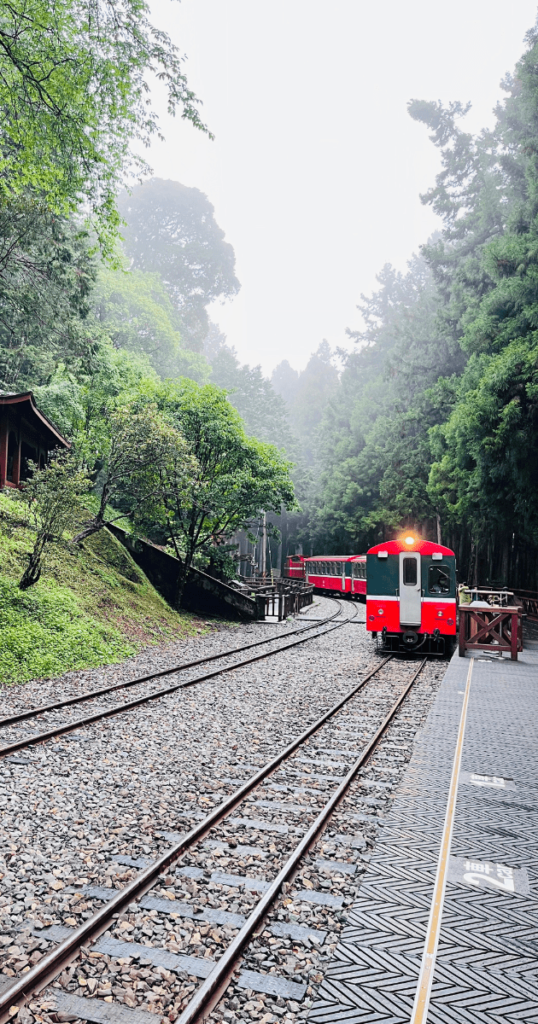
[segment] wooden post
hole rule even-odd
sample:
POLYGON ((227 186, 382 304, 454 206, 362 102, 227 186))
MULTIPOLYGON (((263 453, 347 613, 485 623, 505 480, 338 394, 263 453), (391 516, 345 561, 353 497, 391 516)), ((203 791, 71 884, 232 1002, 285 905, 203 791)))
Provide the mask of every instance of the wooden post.
POLYGON ((4 487, 5 485, 7 470, 7 451, 8 443, 7 418, 4 414, 0 426, 0 489, 4 487))
POLYGON ((518 652, 519 628, 519 612, 512 612, 511 619, 511 660, 517 660, 518 652))
POLYGON ((13 483, 18 487, 20 483, 21 455, 21 441, 19 437, 17 449, 14 456, 13 463, 13 483))
POLYGON ((465 614, 462 614, 461 606, 460 605, 459 616, 459 657, 465 657, 465 651, 466 629, 467 622, 465 614))

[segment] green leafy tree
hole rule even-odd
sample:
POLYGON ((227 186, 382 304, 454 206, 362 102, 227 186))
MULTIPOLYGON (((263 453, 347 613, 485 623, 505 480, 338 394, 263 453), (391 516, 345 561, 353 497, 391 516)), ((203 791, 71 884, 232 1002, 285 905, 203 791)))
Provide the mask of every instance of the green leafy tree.
POLYGON ((244 422, 245 429, 248 434, 286 450, 290 456, 294 457, 295 443, 290 428, 286 405, 282 398, 276 393, 270 380, 264 376, 260 366, 241 365, 233 348, 226 344, 226 338, 215 324, 211 324, 204 346, 204 352, 211 365, 211 381, 227 391, 230 402, 236 408, 244 422))
POLYGON ((239 416, 229 403, 224 392, 212 385, 199 386, 187 379, 179 383, 165 382, 156 389, 157 404, 184 437, 195 465, 194 476, 186 493, 181 474, 174 466, 164 465, 162 469, 162 518, 169 541, 180 563, 177 594, 178 607, 181 602, 185 581, 196 557, 210 555, 212 549, 226 543, 239 529, 247 529, 264 512, 280 512, 282 507, 293 509, 295 502, 288 464, 275 447, 246 436, 239 416))
POLYGON ((7 390, 20 390, 46 384, 61 364, 69 364, 76 372, 91 371, 93 357, 99 344, 100 333, 90 316, 90 297, 97 273, 96 258, 92 255, 89 234, 73 221, 51 214, 42 203, 25 198, 0 204, 0 388, 7 390))
POLYGON ((153 178, 118 197, 118 207, 127 225, 123 230, 126 251, 134 269, 159 274, 179 316, 184 344, 199 352, 210 327, 206 307, 216 299, 235 296, 240 286, 235 274, 235 257, 233 247, 225 240, 224 233, 215 221, 213 206, 202 192, 173 181, 153 178))
POLYGON ((209 377, 209 367, 202 354, 196 353, 185 347, 181 337, 179 316, 164 286, 159 274, 146 271, 102 267, 91 297, 94 314, 98 323, 110 338, 115 347, 146 354, 161 377, 186 376, 204 383, 209 377))
POLYGON ((139 411, 135 406, 117 409, 107 420, 107 435, 101 451, 91 453, 86 460, 102 466, 98 476, 99 501, 97 511, 84 525, 74 538, 74 544, 119 520, 130 520, 137 522, 148 517, 152 508, 158 506, 161 499, 163 474, 173 474, 176 488, 184 496, 195 473, 195 463, 189 453, 187 443, 179 431, 167 423, 153 405, 143 405, 139 411), (116 515, 111 512, 114 507, 122 509, 116 515))
POLYGON ((296 435, 301 439, 306 460, 312 465, 316 443, 316 431, 320 424, 325 409, 331 397, 335 394, 338 383, 338 372, 333 361, 333 355, 327 341, 323 341, 310 358, 304 370, 294 376, 294 372, 286 361, 276 368, 272 376, 272 384, 278 395, 287 401, 291 425, 296 435))
POLYGON ((166 89, 170 113, 178 111, 198 128, 204 128, 198 113, 196 97, 188 87, 182 67, 182 57, 165 32, 151 25, 148 5, 138 0, 19 0, 1 5, 0 32, 0 107, 2 114, 0 133, 0 186, 5 199, 23 196, 29 190, 42 198, 51 209, 64 214, 79 208, 81 197, 95 214, 102 234, 114 234, 117 227, 115 197, 127 171, 145 169, 145 163, 132 152, 131 143, 147 145, 157 130, 157 118, 147 100, 149 78, 156 75, 166 89))
POLYGON ((36 532, 36 538, 32 552, 28 555, 28 562, 19 584, 19 588, 24 590, 36 584, 40 579, 46 555, 47 548, 52 542, 60 540, 64 531, 73 527, 82 513, 82 497, 90 488, 91 482, 86 472, 80 469, 72 452, 56 451, 42 470, 30 461, 31 476, 17 496, 20 501, 27 505, 30 520, 36 532))
POLYGON ((299 372, 292 368, 288 360, 282 360, 273 371, 271 377, 271 381, 276 392, 290 406, 292 405, 297 392, 299 380, 299 372))
POLYGON ((110 431, 109 421, 114 412, 137 401, 157 384, 159 378, 147 356, 121 348, 117 349, 106 339, 96 346, 89 372, 76 371, 70 366, 60 364, 47 383, 33 389, 39 406, 57 425, 67 439, 74 442, 83 459, 87 459, 87 465, 93 472, 92 455, 106 449, 110 431))
POLYGON ((311 530, 317 551, 362 550, 403 525, 418 526, 436 519, 437 512, 427 487, 431 461, 429 428, 442 420, 448 408, 429 391, 443 372, 457 371, 465 361, 459 345, 446 338, 438 324, 439 299, 432 274, 423 258, 412 257, 405 275, 386 265, 378 276, 379 288, 370 296, 362 296, 359 308, 364 326, 351 334, 358 350, 347 356, 337 390, 325 409, 318 440, 319 479, 311 514, 311 530))
MULTIPOLYGON (((538 129, 538 90, 535 71, 538 54, 538 33, 535 29, 527 35, 527 48, 514 73, 503 81, 507 97, 497 108, 495 128, 466 143, 481 170, 466 174, 462 163, 437 189, 446 193, 447 219, 445 247, 429 254, 434 272, 444 288, 445 316, 469 361, 453 392, 452 410, 432 434, 434 461, 431 471, 429 490, 455 531, 470 538, 465 554, 471 579, 486 578, 487 573, 511 583, 533 580, 538 568, 538 525, 534 511, 538 499, 536 407, 536 358, 538 302, 537 216, 538 168, 535 140, 538 129), (450 202, 455 212, 449 216, 450 202)), ((452 160, 449 144, 445 159, 447 168, 452 160)))

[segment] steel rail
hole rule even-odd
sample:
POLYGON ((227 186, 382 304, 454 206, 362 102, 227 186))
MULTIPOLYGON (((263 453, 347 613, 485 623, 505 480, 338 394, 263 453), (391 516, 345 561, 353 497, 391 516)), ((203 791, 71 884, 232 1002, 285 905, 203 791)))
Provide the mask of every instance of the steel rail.
POLYGON ((70 732, 100 720, 120 714, 167 695, 180 689, 189 687, 244 666, 286 651, 309 640, 322 637, 353 620, 354 616, 338 622, 323 630, 319 630, 319 623, 317 633, 295 640, 276 649, 241 660, 183 682, 179 682, 148 694, 144 694, 132 700, 93 713, 85 717, 18 740, 0 748, 0 759, 27 747, 70 732))
MULTIPOLYGON (((210 655, 138 677, 133 679, 62 700, 51 704, 25 710, 0 719, 0 728, 67 706, 87 701, 99 696, 178 672, 193 667, 251 649, 266 644, 276 642, 283 637, 277 636, 257 641, 219 653, 210 655)), ((320 623, 328 623, 340 614, 341 607, 331 617, 312 619, 310 624, 304 625, 300 628, 286 633, 285 639, 313 628, 320 623)), ((328 599, 334 601, 333 597, 328 599)))
POLYGON ((178 1019, 176 1024, 196 1024, 214 1008, 222 997, 233 976, 238 960, 256 928, 260 925, 279 893, 283 885, 291 876, 303 856, 313 844, 336 808, 345 796, 357 773, 367 760, 397 712, 427 661, 425 658, 404 689, 375 733, 368 742, 340 785, 331 797, 303 838, 297 846, 228 948, 178 1019))
POLYGON ((14 1005, 22 1005, 58 976, 67 964, 73 960, 82 946, 95 939, 108 928, 114 916, 153 887, 160 875, 175 861, 224 819, 263 781, 285 760, 356 695, 383 666, 393 659, 389 656, 373 669, 341 699, 211 812, 188 833, 150 865, 143 870, 90 918, 0 995, 0 1024, 11 1018, 10 1008, 14 1005))

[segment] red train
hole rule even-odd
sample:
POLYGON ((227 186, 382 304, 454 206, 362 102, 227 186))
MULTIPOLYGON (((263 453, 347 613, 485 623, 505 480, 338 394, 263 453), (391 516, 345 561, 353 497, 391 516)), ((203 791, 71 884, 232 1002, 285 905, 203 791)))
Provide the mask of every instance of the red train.
POLYGON ((286 560, 283 575, 284 577, 288 578, 305 579, 305 571, 304 564, 305 560, 302 555, 290 555, 286 560))
POLYGON ((366 604, 366 627, 376 638, 379 634, 383 651, 418 651, 441 655, 450 651, 456 632, 456 562, 453 550, 439 544, 419 539, 410 533, 397 540, 375 545, 367 553, 368 590, 366 604))
POLYGON ((413 651, 442 655, 451 651, 456 632, 456 559, 452 550, 439 544, 417 538, 411 532, 398 539, 373 546, 366 555, 305 557, 298 555, 289 556, 283 575, 304 579, 320 591, 340 593, 366 600, 366 628, 376 639, 380 648, 386 652, 413 651))
POLYGON ((366 594, 366 555, 336 556, 319 556, 308 558, 294 554, 286 560, 284 575, 289 578, 302 578, 319 590, 336 592, 364 598, 366 594))

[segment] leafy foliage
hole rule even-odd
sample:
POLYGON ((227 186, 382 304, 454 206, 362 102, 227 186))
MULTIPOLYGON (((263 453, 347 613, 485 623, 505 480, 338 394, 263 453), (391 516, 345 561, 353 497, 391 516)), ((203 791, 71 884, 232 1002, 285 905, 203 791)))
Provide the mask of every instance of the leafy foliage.
POLYGON ((58 450, 42 470, 34 463, 30 462, 31 477, 25 484, 22 492, 17 492, 18 499, 27 505, 30 519, 33 525, 36 536, 33 548, 29 555, 27 565, 19 583, 19 588, 24 591, 37 583, 40 578, 47 547, 53 541, 61 539, 63 532, 74 525, 81 512, 81 496, 90 489, 90 481, 85 471, 77 467, 72 452, 58 450))
POLYGON ((204 383, 209 375, 209 368, 203 356, 185 347, 182 340, 180 319, 159 274, 146 271, 102 267, 91 298, 95 319, 102 329, 110 338, 115 348, 121 348, 147 355, 156 371, 163 377, 187 376, 204 383))
POLYGON ((63 215, 78 208, 82 196, 98 218, 96 222, 104 236, 114 235, 118 221, 114 200, 125 173, 132 164, 140 171, 146 165, 130 151, 131 142, 147 144, 158 128, 156 116, 147 102, 148 78, 154 74, 166 87, 169 112, 179 111, 198 128, 204 128, 198 113, 196 98, 187 85, 180 55, 167 34, 151 25, 148 5, 138 0, 17 0, 1 4, 0 33, 0 108, 3 112, 0 133, 0 187, 5 200, 24 196, 29 190, 44 198, 48 207, 63 215))
MULTIPOLYGON (((538 434, 537 430, 538 302, 538 78, 538 28, 528 33, 527 48, 514 73, 503 82, 507 98, 497 107, 495 129, 472 136, 460 126, 469 106, 412 100, 409 114, 426 125, 441 155, 441 169, 434 186, 422 198, 443 220, 443 230, 429 240, 403 276, 387 265, 379 276, 379 290, 361 301, 362 328, 351 332, 357 351, 348 356, 335 394, 327 403, 318 435, 318 482, 309 507, 309 530, 317 551, 359 550, 409 524, 433 538, 441 535, 456 548, 460 564, 472 580, 491 578, 536 587, 538 568, 538 434)), ((284 365, 277 370, 292 409, 298 382, 284 365)))
POLYGON ((273 386, 271 381, 264 377, 260 366, 241 365, 236 355, 235 350, 226 344, 226 338, 215 324, 211 324, 204 346, 204 352, 211 365, 211 381, 227 391, 229 400, 239 413, 244 423, 246 431, 260 440, 269 442, 293 455, 296 446, 290 427, 286 405, 273 386))
POLYGON ((183 435, 195 464, 187 494, 181 473, 171 463, 163 463, 160 470, 162 481, 162 522, 167 536, 181 564, 178 595, 179 605, 185 580, 196 556, 210 553, 212 548, 226 543, 238 529, 247 528, 265 511, 280 512, 282 506, 292 509, 295 504, 288 464, 274 446, 246 436, 239 416, 227 400, 224 392, 212 385, 198 386, 193 382, 184 380, 178 383, 164 382, 154 391, 157 405, 183 435))
POLYGON ((100 496, 97 511, 73 540, 77 543, 118 519, 138 521, 147 517, 149 510, 162 500, 162 474, 165 466, 168 473, 173 472, 175 482, 185 502, 195 465, 182 434, 167 423, 153 405, 145 405, 140 408, 132 405, 117 410, 106 421, 108 429, 101 452, 92 452, 93 461, 98 459, 102 466, 99 483, 100 496), (111 519, 107 511, 108 506, 122 507, 122 511, 111 519))
POLYGON ((206 306, 216 299, 236 295, 240 286, 235 274, 235 256, 232 246, 224 240, 224 233, 215 221, 213 207, 205 195, 196 188, 189 188, 173 181, 153 178, 119 197, 119 209, 126 223, 124 231, 125 247, 134 269, 159 274, 180 320, 184 342, 195 351, 200 351, 209 326, 206 306))
POLYGON ((52 215, 41 202, 25 197, 13 202, 0 204, 0 388, 14 390, 45 384, 61 362, 67 362, 77 370, 91 370, 93 358, 100 334, 88 320, 90 309, 90 293, 97 274, 96 259, 91 253, 88 233, 73 221, 52 215))

